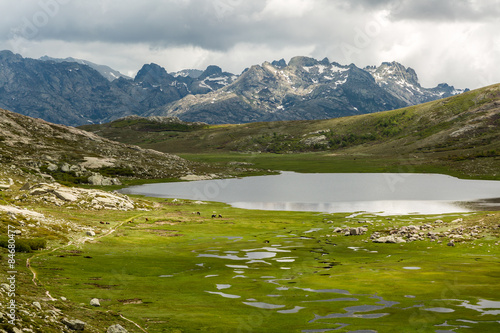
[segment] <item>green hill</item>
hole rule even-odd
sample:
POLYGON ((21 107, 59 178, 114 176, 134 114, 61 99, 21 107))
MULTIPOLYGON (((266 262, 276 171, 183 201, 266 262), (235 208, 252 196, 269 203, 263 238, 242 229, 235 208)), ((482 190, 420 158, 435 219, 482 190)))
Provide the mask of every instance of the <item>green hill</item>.
POLYGON ((326 120, 274 122, 215 126, 197 128, 187 131, 180 131, 173 129, 149 131, 144 130, 144 118, 135 121, 142 124, 139 130, 136 124, 123 125, 123 119, 103 125, 90 125, 81 127, 110 139, 154 149, 163 152, 181 154, 185 157, 205 161, 245 161, 260 167, 312 172, 379 171, 400 171, 402 166, 411 166, 408 171, 447 173, 463 177, 499 178, 500 144, 500 85, 497 84, 449 98, 397 110, 365 115, 326 120))

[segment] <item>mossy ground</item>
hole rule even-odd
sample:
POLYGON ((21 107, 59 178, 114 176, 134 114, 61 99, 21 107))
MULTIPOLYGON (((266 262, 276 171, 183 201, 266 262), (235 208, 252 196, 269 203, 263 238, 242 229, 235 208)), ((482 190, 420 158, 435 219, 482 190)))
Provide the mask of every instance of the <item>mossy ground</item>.
MULTIPOLYGON (((337 333, 358 330, 374 330, 380 332, 432 332, 449 329, 457 333, 474 331, 495 332, 500 328, 499 315, 488 315, 459 305, 467 301, 474 305, 480 300, 500 301, 500 253, 497 233, 487 230, 480 240, 459 243, 454 247, 427 241, 399 244, 374 244, 368 238, 373 231, 383 232, 403 225, 432 223, 439 218, 447 223, 461 216, 406 216, 390 217, 364 216, 350 217, 346 214, 331 214, 242 210, 218 203, 198 204, 182 200, 148 199, 157 203, 155 210, 140 212, 104 212, 68 211, 45 208, 44 214, 93 226, 97 232, 96 239, 77 246, 68 246, 52 252, 38 252, 31 263, 38 276, 39 287, 34 287, 26 276, 23 282, 25 291, 48 290, 56 299, 64 295, 70 302, 61 305, 71 313, 82 316, 96 327, 107 327, 112 313, 120 313, 138 323, 150 332, 298 332, 310 330, 337 329, 337 333), (353 227, 362 225, 370 221, 368 235, 350 237, 334 234, 332 228, 343 226, 353 227), (251 252, 271 253, 272 248, 291 252, 276 252, 275 257, 261 260, 232 260, 219 257, 234 256, 242 257, 251 252), (260 309, 242 302, 260 302, 284 306, 278 309, 260 309), (347 318, 349 308, 362 305, 379 307, 372 311, 359 311, 347 318), (89 307, 91 298, 101 298, 101 308, 89 307), (444 313, 423 310, 445 307, 455 312, 444 313), (304 308, 295 313, 278 313, 298 306, 304 308), (212 292, 221 292, 236 298, 226 298, 212 292), (218 290, 216 286, 226 284, 231 288, 218 290), (383 301, 397 302, 385 308, 383 301), (221 214, 222 218, 210 218, 214 213, 221 214), (112 234, 100 237, 120 225, 112 234), (108 221, 110 225, 101 225, 99 221, 108 221), (410 271, 404 267, 420 267, 410 271), (362 318, 366 315, 380 318, 362 318)), ((500 214, 474 213, 463 216, 465 223, 498 226, 500 214)), ((132 325, 127 325, 130 332, 139 331, 132 325)), ((49 246, 62 246, 54 240, 49 246)), ((34 254, 22 254, 23 259, 34 254)))

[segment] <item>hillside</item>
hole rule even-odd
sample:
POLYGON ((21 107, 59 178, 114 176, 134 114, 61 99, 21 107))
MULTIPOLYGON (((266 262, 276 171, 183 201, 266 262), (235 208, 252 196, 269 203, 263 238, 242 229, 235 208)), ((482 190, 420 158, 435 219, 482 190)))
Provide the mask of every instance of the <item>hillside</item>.
POLYGON ((397 110, 365 115, 326 120, 259 123, 240 125, 213 126, 209 128, 186 132, 169 131, 159 132, 137 132, 129 127, 121 128, 114 123, 83 127, 105 137, 124 142, 137 144, 164 152, 205 154, 238 152, 279 153, 299 153, 314 152, 349 156, 354 155, 395 159, 419 165, 430 164, 458 170, 463 175, 483 175, 498 176, 500 149, 500 84, 460 94, 462 95, 397 110))
POLYGON ((115 142, 76 128, 53 124, 43 121, 0 109, 0 164, 3 170, 9 170, 13 173, 50 181, 54 179, 61 182, 101 185, 119 185, 123 179, 176 178, 196 174, 206 176, 206 173, 223 173, 228 176, 231 172, 226 169, 214 168, 204 164, 189 162, 177 156, 115 142))

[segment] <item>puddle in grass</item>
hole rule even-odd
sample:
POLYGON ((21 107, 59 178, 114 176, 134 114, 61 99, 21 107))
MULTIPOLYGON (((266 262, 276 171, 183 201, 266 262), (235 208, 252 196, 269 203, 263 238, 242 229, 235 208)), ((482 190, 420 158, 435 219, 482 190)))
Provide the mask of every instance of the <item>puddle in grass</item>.
POLYGON ((295 308, 288 310, 283 310, 277 311, 278 313, 285 314, 294 314, 299 312, 301 310, 306 308, 304 307, 296 306, 295 308))
POLYGON ((371 319, 375 319, 384 317, 389 315, 389 313, 366 313, 368 312, 379 311, 388 308, 400 303, 398 302, 388 301, 379 296, 373 296, 369 298, 380 300, 374 305, 364 305, 352 306, 344 308, 345 313, 334 313, 324 316, 315 315, 315 318, 308 322, 313 323, 319 320, 327 319, 342 318, 352 318, 371 319))
POLYGON ((427 311, 439 313, 450 313, 455 312, 455 310, 448 308, 438 307, 434 307, 436 308, 425 308, 421 310, 427 311))
POLYGON ((233 286, 229 284, 217 284, 216 286, 218 290, 222 290, 231 288, 233 286))
POLYGON ((241 296, 228 294, 221 292, 217 292, 205 291, 210 294, 219 295, 225 298, 235 299, 237 298, 241 298, 241 296))
MULTIPOLYGON (((350 290, 336 289, 324 289, 300 288, 286 285, 295 281, 285 278, 279 278, 283 269, 291 269, 300 257, 294 257, 292 248, 276 244, 265 247, 252 248, 241 250, 226 249, 208 250, 197 256, 219 259, 224 262, 240 260, 241 264, 225 264, 226 267, 234 272, 232 278, 235 284, 214 284, 218 291, 206 291, 207 293, 226 298, 228 303, 234 299, 240 304, 284 315, 288 314, 297 315, 308 313, 310 316, 309 323, 320 324, 339 318, 355 318, 361 320, 373 320, 389 316, 391 312, 397 310, 383 311, 385 309, 394 307, 398 302, 386 300, 379 296, 351 294, 350 290), (241 296, 222 292, 228 290, 238 290, 239 281, 250 281, 250 279, 270 283, 276 285, 275 292, 265 295, 271 303, 261 301, 257 296, 241 301, 241 296), (336 310, 319 315, 314 314, 314 307, 321 305, 331 306, 336 310), (299 290, 306 293, 301 299, 294 297, 292 301, 287 295, 291 292, 295 294, 299 290), (267 270, 267 275, 261 274, 255 276, 250 272, 258 272, 263 269, 267 270), (285 263, 292 267, 281 267, 285 263), (338 298, 332 298, 333 294, 338 294, 338 298), (274 304, 272 299, 282 304, 274 304), (314 298, 308 299, 314 293, 314 298)), ((444 315, 451 315, 459 307, 476 311, 483 315, 500 315, 500 302, 480 299, 476 302, 460 300, 453 300, 455 305, 446 307, 433 307, 417 301, 418 296, 409 295, 403 296, 416 302, 412 307, 399 309, 403 311, 418 308, 419 310, 444 315)), ((305 330, 301 332, 322 332, 337 331, 354 324, 337 324, 342 326, 335 328, 305 330)), ((443 330, 435 332, 453 332, 462 326, 454 325, 447 327, 438 325, 434 328, 452 329, 448 331, 443 330)), ((423 268, 416 266, 406 266, 400 268, 409 271, 417 271, 423 268)), ((352 251, 371 252, 367 248, 360 247, 350 247, 352 251)), ((358 331, 354 330, 350 333, 377 332, 373 330, 358 331)), ((318 230, 311 228, 310 234, 318 230)), ((477 324, 477 322, 466 321, 470 324, 477 324)), ((214 277, 218 275, 207 275, 206 277, 214 277)))
POLYGON ((286 305, 280 305, 272 304, 261 302, 243 302, 243 304, 263 309, 278 309, 286 307, 286 305))
POLYGON ((498 301, 492 301, 480 299, 477 304, 477 305, 470 304, 470 302, 468 301, 463 301, 459 306, 474 310, 479 312, 483 315, 500 315, 500 302, 498 301))

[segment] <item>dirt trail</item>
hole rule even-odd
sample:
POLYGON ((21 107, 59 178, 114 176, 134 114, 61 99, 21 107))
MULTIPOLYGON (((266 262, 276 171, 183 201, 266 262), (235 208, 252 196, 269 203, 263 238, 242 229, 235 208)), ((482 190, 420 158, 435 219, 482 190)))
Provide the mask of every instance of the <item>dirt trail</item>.
MULTIPOLYGON (((26 260, 26 267, 28 267, 33 275, 32 281, 36 287, 40 287, 37 283, 37 275, 36 270, 32 267, 31 262, 34 258, 51 253, 64 248, 68 247, 72 245, 83 245, 86 241, 93 240, 101 239, 110 235, 113 233, 124 224, 144 215, 146 213, 141 213, 119 223, 110 229, 105 233, 96 237, 80 237, 75 240, 68 242, 68 244, 55 248, 48 252, 44 252, 36 254, 26 260)), ((137 323, 132 320, 125 317, 121 314, 119 314, 121 318, 133 324, 141 330, 146 333, 148 332, 137 323)), ((56 299, 51 296, 49 291, 46 289, 45 293, 50 301, 56 301, 56 299)))

